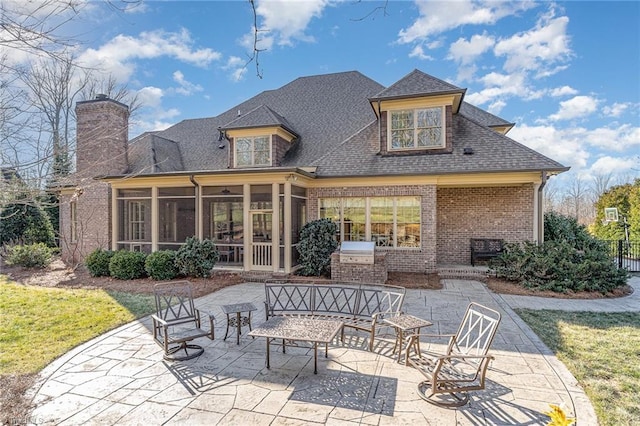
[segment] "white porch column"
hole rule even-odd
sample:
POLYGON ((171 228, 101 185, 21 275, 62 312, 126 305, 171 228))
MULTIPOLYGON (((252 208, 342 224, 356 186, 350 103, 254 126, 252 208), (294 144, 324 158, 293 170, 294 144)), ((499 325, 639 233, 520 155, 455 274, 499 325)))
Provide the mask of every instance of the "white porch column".
POLYGON ((280 222, 279 195, 279 183, 272 183, 272 208, 273 206, 272 215, 272 260, 271 258, 272 264, 273 272, 278 272, 280 267, 279 263, 280 259, 279 253, 280 247, 279 240, 280 242, 280 230, 279 226, 280 222))
POLYGON ((251 271, 252 248, 250 243, 252 236, 252 223, 250 223, 251 217, 250 212, 251 200, 250 185, 245 183, 243 186, 243 236, 244 246, 243 250, 244 252, 243 265, 245 271, 251 271))
POLYGON ((152 252, 158 251, 159 232, 158 234, 159 222, 159 218, 158 187, 154 185, 151 189, 152 198, 151 201, 151 238, 152 236, 151 246, 152 252))

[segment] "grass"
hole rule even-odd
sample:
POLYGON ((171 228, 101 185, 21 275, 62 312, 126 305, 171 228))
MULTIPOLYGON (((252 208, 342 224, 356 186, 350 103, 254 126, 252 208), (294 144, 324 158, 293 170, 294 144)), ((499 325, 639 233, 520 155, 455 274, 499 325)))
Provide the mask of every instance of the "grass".
POLYGON ((590 312, 538 311, 522 309, 516 311, 522 318, 567 367, 581 384, 595 409, 600 425, 640 425, 640 313, 594 313, 590 312))
POLYGON ((0 374, 26 374, 38 372, 55 359, 79 344, 118 326, 153 312, 153 296, 98 290, 64 289, 19 285, 0 275, 0 349, 0 374))

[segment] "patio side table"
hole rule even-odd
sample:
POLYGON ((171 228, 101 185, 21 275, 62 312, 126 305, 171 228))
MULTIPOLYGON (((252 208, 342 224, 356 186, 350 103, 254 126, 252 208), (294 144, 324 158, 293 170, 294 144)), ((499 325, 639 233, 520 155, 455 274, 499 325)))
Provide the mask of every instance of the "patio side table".
MULTIPOLYGON (((382 321, 388 325, 392 326, 396 331, 396 341, 394 346, 393 353, 395 353, 397 347, 398 349, 398 355, 397 362, 399 363, 401 358, 402 348, 405 336, 409 331, 412 334, 419 334, 422 327, 431 326, 432 322, 407 314, 400 314, 392 317, 384 318, 382 321)), ((419 339, 416 339, 417 349, 419 353, 419 339)))
POLYGON ((227 317, 227 325, 224 340, 227 338, 230 326, 235 326, 237 329, 236 343, 239 344, 242 326, 248 326, 251 332, 251 312, 258 310, 252 303, 246 302, 245 303, 241 303, 225 305, 220 306, 227 317), (248 315, 242 315, 245 311, 248 315))

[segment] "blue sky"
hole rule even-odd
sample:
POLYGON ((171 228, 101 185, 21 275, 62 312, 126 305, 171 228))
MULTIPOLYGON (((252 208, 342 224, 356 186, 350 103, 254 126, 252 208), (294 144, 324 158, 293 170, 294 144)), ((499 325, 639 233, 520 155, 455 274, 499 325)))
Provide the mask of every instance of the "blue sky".
POLYGON ((627 180, 640 174, 640 1, 605 2, 587 1, 552 2, 440 1, 391 1, 387 2, 314 0, 302 1, 256 1, 261 53, 258 59, 262 78, 256 76, 255 62, 245 66, 252 44, 253 15, 249 1, 232 1, 164 1, 142 2, 125 12, 117 12, 105 2, 89 2, 73 25, 73 34, 84 42, 75 52, 85 64, 108 71, 139 94, 144 103, 130 132, 131 138, 144 131, 164 128, 185 119, 213 116, 264 90, 275 89, 300 76, 357 70, 387 87, 416 68, 467 89, 465 100, 517 124, 509 136, 572 168, 562 179, 612 173, 616 179, 627 180))

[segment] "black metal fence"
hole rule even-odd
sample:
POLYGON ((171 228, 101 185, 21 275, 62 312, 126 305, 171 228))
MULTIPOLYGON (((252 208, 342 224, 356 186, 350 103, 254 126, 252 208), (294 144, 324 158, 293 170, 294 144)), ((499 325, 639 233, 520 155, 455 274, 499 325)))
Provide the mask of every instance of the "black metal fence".
POLYGON ((610 252, 612 256, 619 268, 625 268, 631 272, 640 272, 640 241, 609 240, 605 242, 609 243, 610 252))

